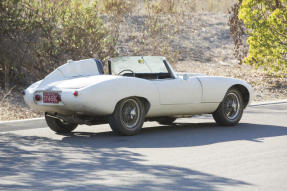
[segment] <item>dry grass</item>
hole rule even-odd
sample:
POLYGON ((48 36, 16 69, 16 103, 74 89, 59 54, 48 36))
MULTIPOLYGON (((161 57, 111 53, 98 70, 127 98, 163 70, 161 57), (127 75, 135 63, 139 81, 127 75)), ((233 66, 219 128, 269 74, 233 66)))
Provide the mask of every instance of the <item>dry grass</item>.
POLYGON ((227 13, 228 9, 230 9, 232 5, 236 2, 238 1, 236 0, 201 0, 195 0, 195 8, 194 8, 196 12, 204 12, 221 13, 227 13))
POLYGON ((108 14, 115 11, 115 7, 120 7, 121 5, 124 9, 123 10, 130 12, 135 12, 143 14, 146 14, 146 3, 148 2, 152 5, 154 9, 161 13, 174 13, 179 11, 177 10, 183 10, 187 12, 200 13, 200 12, 219 13, 227 13, 228 9, 230 9, 233 4, 237 2, 237 0, 153 0, 149 1, 143 0, 99 0, 98 6, 100 10, 108 14))

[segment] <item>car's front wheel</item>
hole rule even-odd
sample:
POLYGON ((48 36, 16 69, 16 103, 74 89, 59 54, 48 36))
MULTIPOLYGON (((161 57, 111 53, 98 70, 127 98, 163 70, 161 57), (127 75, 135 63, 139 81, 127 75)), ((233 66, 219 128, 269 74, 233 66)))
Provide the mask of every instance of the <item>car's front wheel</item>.
POLYGON ((237 124, 240 120, 242 116, 244 107, 243 105, 243 101, 242 94, 236 89, 230 89, 226 94, 223 100, 217 109, 213 114, 213 117, 217 123, 217 124, 227 126, 232 126, 237 124))
POLYGON ((145 108, 143 103, 140 99, 136 98, 127 98, 122 100, 116 105, 116 107, 114 112, 109 118, 109 123, 114 133, 118 134, 119 135, 135 135, 139 133, 143 125, 145 117, 145 108))
POLYGON ((58 133, 68 133, 74 130, 78 125, 78 124, 71 123, 67 123, 62 121, 59 119, 52 117, 48 116, 50 115, 45 115, 45 118, 46 122, 50 129, 58 133))

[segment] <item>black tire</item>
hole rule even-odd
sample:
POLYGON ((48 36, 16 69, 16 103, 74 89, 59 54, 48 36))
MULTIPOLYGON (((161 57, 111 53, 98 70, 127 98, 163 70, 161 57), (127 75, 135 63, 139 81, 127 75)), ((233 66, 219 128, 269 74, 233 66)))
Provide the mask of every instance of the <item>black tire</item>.
POLYGON ((116 107, 114 112, 109 118, 109 124, 114 133, 118 135, 122 135, 129 136, 138 134, 141 130, 142 127, 145 120, 145 108, 143 102, 137 98, 127 98, 122 100, 116 105, 116 107))
POLYGON ((169 117, 163 117, 161 118, 160 118, 156 120, 159 124, 164 125, 172 125, 176 119, 177 118, 169 117))
POLYGON ((243 101, 242 94, 236 89, 229 89, 224 98, 217 109, 212 115, 217 124, 225 126, 233 126, 237 124, 240 120, 242 116, 244 107, 243 105, 243 101))
POLYGON ((79 124, 69 123, 64 123, 60 120, 56 118, 51 117, 47 115, 45 115, 46 122, 50 129, 56 132, 57 133, 68 133, 74 130, 78 125, 79 124))

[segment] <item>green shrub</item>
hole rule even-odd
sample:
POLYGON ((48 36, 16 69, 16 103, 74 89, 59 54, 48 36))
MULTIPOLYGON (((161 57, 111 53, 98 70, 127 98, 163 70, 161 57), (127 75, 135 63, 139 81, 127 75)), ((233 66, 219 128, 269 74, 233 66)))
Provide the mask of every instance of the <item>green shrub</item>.
POLYGON ((246 28, 247 33, 249 36, 247 42, 249 45, 249 52, 248 56, 244 60, 244 62, 254 65, 258 67, 262 66, 266 70, 273 73, 282 74, 287 74, 287 0, 243 0, 239 12, 239 18, 243 21, 246 28))

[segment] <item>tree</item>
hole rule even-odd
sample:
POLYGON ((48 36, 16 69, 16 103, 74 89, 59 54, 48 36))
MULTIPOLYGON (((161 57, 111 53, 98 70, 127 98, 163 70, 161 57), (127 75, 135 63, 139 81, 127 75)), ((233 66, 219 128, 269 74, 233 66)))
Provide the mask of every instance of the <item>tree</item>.
POLYGON ((263 66, 265 70, 267 70, 272 73, 274 72, 278 74, 287 74, 287 6, 287 0, 243 0, 239 12, 239 17, 244 23, 246 31, 249 36, 247 40, 249 47, 249 52, 248 56, 244 60, 244 62, 254 65, 257 67, 263 66))

